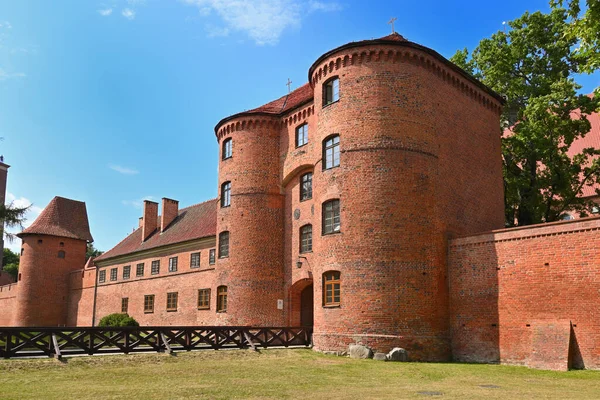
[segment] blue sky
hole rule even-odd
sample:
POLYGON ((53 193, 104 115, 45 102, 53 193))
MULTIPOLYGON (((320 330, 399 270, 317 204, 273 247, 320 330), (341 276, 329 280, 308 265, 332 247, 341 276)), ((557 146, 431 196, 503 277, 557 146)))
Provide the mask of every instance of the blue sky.
MULTIPOLYGON (((350 41, 381 37, 390 33, 389 18, 397 17, 396 30, 410 40, 432 48, 448 58, 459 48, 474 48, 479 40, 502 28, 502 22, 518 17, 525 11, 548 10, 548 1, 423 1, 251 0, 19 0, 0 3, 0 137, 0 151, 9 165, 8 198, 18 204, 32 204, 29 224, 55 195, 86 201, 96 248, 107 251, 136 227, 143 199, 175 198, 184 207, 217 196, 218 150, 213 128, 222 117, 260 105, 286 94, 288 77, 295 88, 306 82, 308 68, 322 53, 350 41)), ((600 84, 600 74, 581 78, 587 93, 600 84)), ((18 248, 19 242, 8 246, 18 248)))

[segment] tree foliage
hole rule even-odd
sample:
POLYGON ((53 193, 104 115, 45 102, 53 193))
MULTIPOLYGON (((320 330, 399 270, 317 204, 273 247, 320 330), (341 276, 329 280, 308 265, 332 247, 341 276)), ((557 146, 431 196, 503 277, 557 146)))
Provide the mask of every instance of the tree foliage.
MULTIPOLYGON (((4 221, 4 228, 16 228, 23 229, 23 224, 26 220, 25 215, 30 207, 18 207, 13 204, 15 203, 11 203, 7 205, 1 204, 0 207, 0 220, 4 221)), ((4 230, 4 234, 6 238, 10 241, 14 240, 15 236, 14 234, 9 233, 4 230)))
POLYGON ((506 32, 500 31, 481 41, 471 54, 467 49, 458 51, 451 60, 506 98, 500 130, 510 129, 502 135, 506 222, 507 226, 524 225, 559 220, 569 210, 585 215, 595 206, 590 200, 581 197, 583 187, 600 182, 600 163, 597 159, 600 149, 587 148, 574 156, 567 155, 571 144, 590 130, 588 115, 598 109, 600 98, 577 94, 580 87, 575 80, 578 73, 591 70, 590 57, 583 57, 576 49, 579 39, 572 35, 573 19, 567 10, 555 4, 549 13, 527 13, 508 23, 509 28, 506 32))
POLYGON ((86 255, 86 259, 93 258, 95 258, 103 254, 103 251, 101 251, 94 247, 95 246, 91 243, 88 243, 87 246, 86 255))
POLYGON ((15 253, 11 250, 7 248, 4 248, 3 253, 3 258, 2 263, 3 267, 2 269, 9 274, 16 280, 17 279, 19 266, 20 258, 19 254, 15 253))
POLYGON ((553 7, 558 7, 564 5, 567 7, 570 20, 570 26, 567 34, 572 38, 576 39, 578 43, 575 53, 583 62, 582 71, 590 73, 600 68, 600 0, 587 0, 583 8, 581 0, 552 0, 553 7))

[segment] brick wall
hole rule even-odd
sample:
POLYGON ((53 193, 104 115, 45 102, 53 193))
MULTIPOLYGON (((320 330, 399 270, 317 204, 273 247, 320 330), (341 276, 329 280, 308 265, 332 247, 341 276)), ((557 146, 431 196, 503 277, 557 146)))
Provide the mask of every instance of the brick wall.
POLYGON ((13 326, 13 320, 15 311, 16 303, 16 298, 18 290, 18 284, 10 284, 8 285, 0 286, 0 326, 13 326))
POLYGON ((573 367, 600 368, 600 260, 600 218, 589 218, 580 220, 504 230, 451 240, 449 250, 450 289, 453 357, 456 361, 483 362, 498 362, 554 369, 566 369, 569 365, 573 367))

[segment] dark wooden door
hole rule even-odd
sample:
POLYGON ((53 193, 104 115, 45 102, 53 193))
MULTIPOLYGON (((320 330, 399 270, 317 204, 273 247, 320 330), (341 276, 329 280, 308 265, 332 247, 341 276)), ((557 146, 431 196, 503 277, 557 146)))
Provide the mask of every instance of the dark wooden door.
POLYGON ((313 304, 314 306, 313 293, 313 285, 311 284, 304 289, 301 293, 301 326, 313 326, 314 317, 313 304))

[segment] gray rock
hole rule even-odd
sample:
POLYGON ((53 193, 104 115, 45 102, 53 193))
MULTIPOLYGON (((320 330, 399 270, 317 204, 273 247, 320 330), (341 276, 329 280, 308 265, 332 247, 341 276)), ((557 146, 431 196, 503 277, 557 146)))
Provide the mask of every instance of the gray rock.
POLYGON ((348 351, 351 358, 362 359, 372 358, 373 356, 373 352, 369 347, 362 345, 356 344, 353 344, 349 345, 349 351, 348 351))
POLYGON ((402 362, 408 361, 408 355, 406 350, 402 348, 393 348, 387 355, 387 359, 390 361, 404 361, 402 362))
POLYGON ((375 353, 373 359, 379 361, 387 361, 387 355, 385 353, 381 353, 377 352, 379 353, 375 353))

